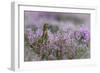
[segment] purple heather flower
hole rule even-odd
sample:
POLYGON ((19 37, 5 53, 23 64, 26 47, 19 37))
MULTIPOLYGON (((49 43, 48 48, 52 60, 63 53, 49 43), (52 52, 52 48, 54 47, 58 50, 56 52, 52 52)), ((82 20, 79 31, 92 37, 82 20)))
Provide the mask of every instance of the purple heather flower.
POLYGON ((35 36, 37 37, 41 37, 43 33, 42 29, 41 29, 37 28, 39 29, 35 32, 35 36))
POLYGON ((84 42, 88 41, 89 39, 90 41, 90 33, 89 29, 85 28, 87 27, 84 27, 80 28, 80 33, 81 31, 83 38, 84 36, 84 42))
POLYGON ((74 35, 75 39, 86 43, 87 42, 90 40, 90 33, 88 29, 85 28, 87 27, 81 27, 80 30, 74 32, 74 35))
POLYGON ((55 49, 55 50, 59 48, 57 45, 53 44, 51 44, 49 48, 54 49, 55 49))
POLYGON ((76 40, 80 40, 82 36, 80 31, 75 31, 74 34, 74 36, 76 40))
POLYGON ((49 30, 48 35, 49 38, 47 39, 51 42, 55 40, 54 36, 49 30))
POLYGON ((28 36, 27 36, 30 44, 32 44, 34 41, 34 36, 32 31, 30 31, 32 30, 28 31, 28 36))

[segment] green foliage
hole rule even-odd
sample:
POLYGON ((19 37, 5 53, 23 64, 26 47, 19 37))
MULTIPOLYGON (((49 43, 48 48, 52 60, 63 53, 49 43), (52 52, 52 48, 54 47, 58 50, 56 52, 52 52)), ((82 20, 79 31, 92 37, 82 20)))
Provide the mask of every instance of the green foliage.
POLYGON ((78 48, 76 51, 76 56, 77 58, 81 58, 87 50, 86 48, 78 48))

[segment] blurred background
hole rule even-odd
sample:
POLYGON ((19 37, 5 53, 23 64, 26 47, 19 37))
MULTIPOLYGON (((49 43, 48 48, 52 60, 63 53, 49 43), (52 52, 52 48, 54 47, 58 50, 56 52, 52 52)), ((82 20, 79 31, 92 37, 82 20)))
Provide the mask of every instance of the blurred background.
MULTIPOLYGON (((51 42, 47 45, 55 45, 56 47, 51 47, 54 49, 52 49, 56 55, 56 50, 54 50, 57 47, 59 48, 62 46, 62 51, 66 51, 65 53, 67 54, 61 54, 64 56, 60 58, 63 60, 64 59, 70 59, 70 56, 72 60, 73 59, 78 59, 89 58, 90 56, 90 45, 89 47, 90 41, 90 14, 86 13, 69 13, 53 12, 31 11, 24 11, 24 33, 28 35, 24 37, 29 37, 29 43, 30 41, 32 45, 33 43, 41 38, 44 31, 43 29, 44 29, 43 27, 45 23, 48 24, 48 36, 47 34, 48 38, 47 41, 51 42), (78 34, 74 35, 74 34, 77 30, 78 34), (60 45, 53 44, 57 42, 58 42, 59 42, 58 44, 60 45), (75 37, 78 38, 76 41, 75 37), (83 42, 82 40, 86 41, 87 42, 83 42), (69 47, 70 49, 72 51, 69 51, 69 47), (65 43, 60 43, 60 42, 64 42, 65 43), (73 42, 71 43, 71 40, 73 42), (72 44, 73 44, 74 45, 70 45, 72 44), (71 47, 68 46, 73 46, 71 47), (71 57, 72 55, 73 57, 71 57), (82 35, 83 34, 85 35, 82 35), (84 39, 81 39, 82 38, 84 39), (67 46, 64 46, 65 45, 67 46), (86 46, 87 45, 89 46, 86 46), (77 46, 79 47, 76 47, 77 46), (87 52, 84 52, 85 51, 87 52), (76 53, 77 52, 79 53, 76 53)), ((26 44, 24 48, 25 48, 24 55, 25 61, 30 61, 39 60, 37 56, 37 59, 36 57, 32 50, 28 47, 26 46, 27 44, 27 40, 25 40, 24 43, 26 44)), ((54 53, 49 53, 51 54, 46 56, 48 56, 48 58, 47 60, 54 59, 52 60, 57 60, 59 57, 55 55, 52 54, 54 53), (52 58, 49 58, 50 55, 52 55, 52 58)), ((50 46, 49 46, 48 50, 49 49, 51 48, 50 46)), ((44 51, 48 52, 47 50, 44 51)), ((39 49, 41 48, 40 46, 39 49)), ((42 48, 45 49, 47 48, 42 48)), ((35 46, 34 44, 33 46, 35 46)), ((32 49, 34 49, 33 47, 32 49)), ((46 54, 48 54, 47 52, 46 54)))

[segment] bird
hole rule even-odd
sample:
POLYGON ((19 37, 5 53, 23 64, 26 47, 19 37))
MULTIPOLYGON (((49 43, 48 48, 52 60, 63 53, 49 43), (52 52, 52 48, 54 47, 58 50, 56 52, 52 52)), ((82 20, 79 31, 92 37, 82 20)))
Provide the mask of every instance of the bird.
MULTIPOLYGON (((34 52, 38 54, 40 54, 41 48, 42 46, 47 44, 48 40, 48 23, 45 23, 43 26, 43 32, 41 37, 37 39, 34 43, 30 45, 31 47, 32 49, 33 47, 34 52)), ((42 49, 43 51, 43 48, 42 49)))

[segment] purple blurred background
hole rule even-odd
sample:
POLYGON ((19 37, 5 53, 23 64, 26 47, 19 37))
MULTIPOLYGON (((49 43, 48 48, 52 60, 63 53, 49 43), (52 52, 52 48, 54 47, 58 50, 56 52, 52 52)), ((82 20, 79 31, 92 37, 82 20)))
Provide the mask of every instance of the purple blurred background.
MULTIPOLYGON (((53 12, 48 12, 32 11, 24 11, 24 31, 25 35, 27 32, 27 36, 29 43, 27 44, 27 42, 25 39, 24 42, 25 46, 23 47, 25 47, 24 52, 24 60, 27 61, 35 61, 33 60, 38 61, 43 60, 46 58, 42 59, 41 60, 41 56, 40 58, 36 53, 32 51, 32 48, 26 45, 31 45, 36 41, 41 38, 43 31, 43 26, 46 22, 49 26, 48 31, 48 37, 47 41, 51 42, 45 46, 47 46, 48 47, 49 45, 49 50, 52 46, 54 48, 51 50, 55 51, 58 50, 60 45, 63 48, 60 48, 62 52, 65 51, 65 53, 62 53, 61 58, 62 59, 83 59, 90 58, 90 14, 82 13, 69 13, 53 12), (62 41, 65 43, 60 43, 62 41), (53 43, 57 43, 58 44, 53 44, 53 43), (59 44, 58 46, 56 45, 59 44), (54 50, 55 48, 56 50, 54 50), (68 54, 65 54, 66 53, 68 54)), ((58 58, 57 56, 53 55, 52 51, 51 54, 47 56, 48 60, 57 60, 58 58)), ((41 53, 43 54, 40 56, 44 55, 42 51, 41 53)), ((47 52, 48 52, 48 50, 44 50, 47 52)), ((45 57, 47 54, 46 52, 45 57)), ((44 48, 43 45, 42 48, 44 48)), ((34 44, 33 46, 35 46, 34 44)), ((47 47, 46 49, 48 49, 47 47)))

